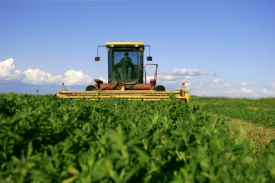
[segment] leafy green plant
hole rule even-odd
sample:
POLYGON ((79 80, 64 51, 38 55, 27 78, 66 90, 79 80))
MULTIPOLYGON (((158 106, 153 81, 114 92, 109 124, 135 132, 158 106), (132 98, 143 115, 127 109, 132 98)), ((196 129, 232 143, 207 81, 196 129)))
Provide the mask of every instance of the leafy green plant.
MULTIPOLYGON (((122 100, 115 98, 93 101, 83 99, 71 100, 56 98, 52 95, 37 96, 12 94, 2 94, 1 97, 14 102, 13 106, 16 111, 0 119, 0 182, 61 182, 65 183, 74 182, 183 182, 271 182, 275 180, 275 147, 273 142, 268 146, 266 151, 260 150, 261 157, 254 150, 254 144, 246 140, 247 129, 243 129, 237 132, 233 139, 228 133, 231 127, 223 124, 229 119, 222 117, 215 118, 210 116, 196 104, 186 104, 174 99, 172 95, 169 101, 150 101, 146 102, 122 100)), ((7 102, 3 108, 11 110, 7 102)))

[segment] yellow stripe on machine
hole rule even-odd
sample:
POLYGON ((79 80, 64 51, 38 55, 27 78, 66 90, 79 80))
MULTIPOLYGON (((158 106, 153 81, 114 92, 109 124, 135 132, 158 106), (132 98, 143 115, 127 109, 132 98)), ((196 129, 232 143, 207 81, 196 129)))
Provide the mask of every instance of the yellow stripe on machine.
POLYGON ((105 90, 100 92, 101 93, 97 93, 97 91, 62 91, 56 94, 58 96, 56 97, 64 98, 68 98, 72 99, 83 98, 92 100, 96 100, 110 98, 112 98, 110 97, 124 99, 133 100, 154 101, 159 100, 169 100, 169 94, 175 94, 175 97, 181 100, 188 102, 189 98, 189 92, 185 92, 182 95, 180 91, 157 91, 159 92, 153 91, 139 91, 135 90, 129 91, 121 91, 117 90, 117 91, 112 90, 112 91, 105 90))
MULTIPOLYGON (((101 94, 105 94, 120 93, 124 94, 128 93, 133 94, 139 93, 140 94, 172 94, 172 93, 176 94, 180 94, 180 91, 162 91, 146 90, 128 90, 124 91, 116 90, 104 90, 99 93, 101 94)), ((99 92, 95 90, 96 91, 70 91, 64 90, 59 93, 70 94, 95 94, 99 92)))

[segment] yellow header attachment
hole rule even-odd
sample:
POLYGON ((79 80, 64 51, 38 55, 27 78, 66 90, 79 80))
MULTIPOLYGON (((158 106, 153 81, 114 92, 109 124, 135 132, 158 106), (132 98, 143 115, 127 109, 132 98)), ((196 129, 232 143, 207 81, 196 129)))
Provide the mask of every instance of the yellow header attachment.
POLYGON ((143 42, 106 42, 106 46, 109 45, 144 45, 143 42))

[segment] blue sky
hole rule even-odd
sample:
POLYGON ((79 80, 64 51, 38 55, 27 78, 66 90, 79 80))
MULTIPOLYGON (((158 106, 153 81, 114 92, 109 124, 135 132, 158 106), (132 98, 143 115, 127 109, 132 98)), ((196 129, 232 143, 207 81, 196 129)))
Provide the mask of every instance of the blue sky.
MULTIPOLYGON (((169 90, 179 90, 183 81, 192 95, 240 97, 275 97, 275 0, 262 0, 258 1, 248 0, 148 0, 135 1, 131 0, 10 0, 0 0, 0 92, 35 93, 38 88, 40 94, 56 93, 61 90, 61 82, 65 82, 68 90, 84 90, 87 85, 94 83, 93 79, 100 78, 107 82, 107 51, 102 47, 99 51, 101 62, 93 61, 96 55, 97 45, 104 45, 107 41, 114 42, 143 42, 147 45, 151 45, 151 54, 153 58, 153 63, 159 64, 157 83, 163 85, 169 90)), ((150 67, 148 72, 153 73, 154 68, 150 67)), ((149 54, 147 48, 145 56, 149 54)))

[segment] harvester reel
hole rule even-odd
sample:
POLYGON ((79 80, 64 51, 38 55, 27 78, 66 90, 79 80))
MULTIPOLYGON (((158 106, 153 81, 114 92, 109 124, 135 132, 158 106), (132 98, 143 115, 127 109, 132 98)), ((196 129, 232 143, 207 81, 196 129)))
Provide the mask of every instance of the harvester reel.
POLYGON ((155 89, 155 91, 165 91, 165 87, 162 85, 157 85, 155 89))
POLYGON ((91 91, 95 89, 95 86, 93 85, 89 85, 87 86, 85 91, 91 91))

